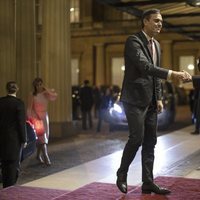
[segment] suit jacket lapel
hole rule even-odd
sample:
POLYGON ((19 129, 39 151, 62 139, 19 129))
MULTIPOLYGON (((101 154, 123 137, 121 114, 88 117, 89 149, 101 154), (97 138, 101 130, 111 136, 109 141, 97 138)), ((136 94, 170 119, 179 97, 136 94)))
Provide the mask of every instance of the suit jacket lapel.
POLYGON ((144 48, 144 49, 146 53, 149 57, 150 58, 152 63, 153 63, 153 59, 148 45, 149 45, 149 42, 146 37, 142 31, 141 30, 138 34, 139 37, 143 44, 144 48))
POLYGON ((154 39, 155 43, 154 41, 156 53, 157 59, 157 64, 156 62, 157 66, 160 66, 160 59, 161 53, 159 45, 157 41, 155 40, 154 39))

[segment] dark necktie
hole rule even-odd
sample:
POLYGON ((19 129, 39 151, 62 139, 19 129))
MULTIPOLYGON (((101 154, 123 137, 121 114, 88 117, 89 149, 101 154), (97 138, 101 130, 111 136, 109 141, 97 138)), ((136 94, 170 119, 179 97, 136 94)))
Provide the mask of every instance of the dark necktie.
POLYGON ((152 58, 154 64, 156 64, 156 60, 157 60, 156 56, 155 51, 154 43, 152 39, 150 39, 149 42, 149 48, 152 58))

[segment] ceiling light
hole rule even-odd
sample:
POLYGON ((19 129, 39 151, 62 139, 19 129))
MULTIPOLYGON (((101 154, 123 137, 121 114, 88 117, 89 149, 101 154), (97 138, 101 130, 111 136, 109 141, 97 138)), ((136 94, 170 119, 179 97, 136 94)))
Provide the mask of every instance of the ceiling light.
POLYGON ((200 0, 187 0, 186 3, 191 6, 196 7, 200 7, 200 0))

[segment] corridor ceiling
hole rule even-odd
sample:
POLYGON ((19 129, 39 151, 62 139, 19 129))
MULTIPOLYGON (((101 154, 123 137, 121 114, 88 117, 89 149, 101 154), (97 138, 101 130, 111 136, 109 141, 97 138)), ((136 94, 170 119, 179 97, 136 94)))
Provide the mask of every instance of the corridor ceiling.
MULTIPOLYGON (((121 11, 126 12, 132 15, 136 18, 141 17, 142 14, 144 10, 150 9, 152 8, 156 8, 160 10, 164 21, 163 22, 163 28, 168 32, 173 32, 181 34, 185 36, 189 39, 192 40, 196 40, 200 41, 200 7, 195 7, 191 5, 192 0, 136 0, 97 0, 101 3, 112 6, 121 11)), ((200 0, 195 0, 199 3, 200 3, 200 0)))

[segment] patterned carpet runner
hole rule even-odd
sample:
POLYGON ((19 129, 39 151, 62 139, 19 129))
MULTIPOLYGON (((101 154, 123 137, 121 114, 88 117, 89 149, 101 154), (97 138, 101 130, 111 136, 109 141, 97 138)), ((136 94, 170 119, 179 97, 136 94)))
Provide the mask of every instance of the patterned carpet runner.
POLYGON ((161 177, 157 177, 154 182, 164 187, 166 187, 171 190, 172 193, 168 195, 144 194, 141 193, 141 186, 129 186, 127 194, 122 194, 117 188, 115 184, 103 183, 96 182, 89 184, 70 192, 70 191, 50 189, 31 187, 19 186, 15 186, 0 190, 0 200, 200 200, 200 179, 193 179, 178 177, 168 177, 165 176, 161 177))

